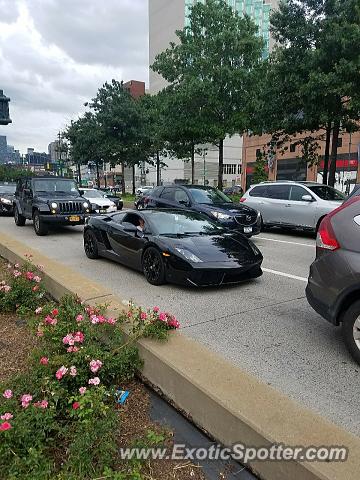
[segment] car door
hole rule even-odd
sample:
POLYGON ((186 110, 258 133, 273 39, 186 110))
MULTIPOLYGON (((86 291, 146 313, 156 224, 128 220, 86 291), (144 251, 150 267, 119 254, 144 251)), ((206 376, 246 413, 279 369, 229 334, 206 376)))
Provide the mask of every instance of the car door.
POLYGON ((25 216, 29 218, 33 217, 32 216, 32 208, 33 192, 31 180, 26 180, 24 184, 24 187, 21 194, 22 198, 21 202, 23 206, 25 216))
POLYGON ((158 208, 178 208, 179 206, 175 200, 175 188, 165 187, 157 199, 156 203, 158 208))
POLYGON ((267 198, 263 200, 265 201, 266 217, 266 223, 277 225, 285 224, 287 219, 286 206, 289 202, 290 190, 290 184, 269 184, 267 187, 267 198))
POLYGON ((291 187, 289 201, 286 205, 286 210, 285 212, 286 216, 285 220, 287 224, 297 226, 304 227, 308 227, 315 228, 315 219, 316 213, 317 203, 313 195, 310 194, 308 190, 301 186, 297 185, 292 185, 291 187), (304 195, 309 196, 314 200, 308 201, 303 200, 304 195))
POLYGON ((120 217, 114 216, 112 220, 108 225, 108 232, 107 232, 109 241, 112 248, 118 255, 120 262, 132 268, 140 270, 141 268, 141 255, 144 247, 148 240, 147 240, 146 236, 140 236, 140 232, 131 231, 127 231, 127 227, 133 226, 136 227, 139 223, 140 215, 133 213, 129 213, 119 216, 120 217))

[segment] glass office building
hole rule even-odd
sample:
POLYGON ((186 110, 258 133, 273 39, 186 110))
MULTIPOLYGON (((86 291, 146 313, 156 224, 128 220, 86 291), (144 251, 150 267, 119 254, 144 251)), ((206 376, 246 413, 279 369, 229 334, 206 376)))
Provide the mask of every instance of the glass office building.
MULTIPOLYGON (((277 5, 278 1, 266 0, 227 0, 227 4, 238 11, 241 16, 246 14, 251 17, 257 26, 259 35, 263 37, 265 45, 263 57, 267 59, 271 47, 270 42, 270 11, 277 5)), ((188 25, 188 16, 190 12, 191 6, 199 0, 185 0, 185 25, 188 25)))

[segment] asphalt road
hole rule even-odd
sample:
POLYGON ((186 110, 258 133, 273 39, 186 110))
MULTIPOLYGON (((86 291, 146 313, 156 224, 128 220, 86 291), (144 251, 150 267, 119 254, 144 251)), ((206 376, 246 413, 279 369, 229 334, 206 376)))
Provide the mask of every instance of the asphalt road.
POLYGON ((137 304, 149 307, 156 305, 175 314, 181 322, 183 333, 192 337, 278 390, 354 433, 360 436, 360 415, 359 376, 360 366, 354 363, 344 347, 339 329, 329 324, 315 313, 307 303, 304 292, 309 266, 315 255, 314 238, 305 234, 286 234, 274 231, 263 233, 253 239, 264 255, 264 275, 255 281, 237 286, 209 289, 192 289, 168 285, 157 287, 149 285, 141 274, 106 260, 90 260, 84 255, 82 244, 82 227, 69 227, 58 230, 45 237, 36 237, 30 221, 24 228, 16 227, 12 218, 0 218, 0 230, 49 256, 62 262, 126 299, 133 299, 137 304))

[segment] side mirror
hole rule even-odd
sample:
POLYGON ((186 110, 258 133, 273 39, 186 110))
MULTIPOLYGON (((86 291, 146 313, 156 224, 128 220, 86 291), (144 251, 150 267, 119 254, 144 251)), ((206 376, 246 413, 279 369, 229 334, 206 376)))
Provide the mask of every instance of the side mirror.
POLYGON ((309 194, 304 195, 302 196, 302 200, 308 202, 312 202, 314 201, 313 197, 309 194))
POLYGON ((82 196, 84 195, 84 190, 79 189, 79 193, 81 197, 82 196))
POLYGON ((131 233, 135 233, 137 230, 136 226, 128 222, 124 222, 122 225, 125 232, 131 233))

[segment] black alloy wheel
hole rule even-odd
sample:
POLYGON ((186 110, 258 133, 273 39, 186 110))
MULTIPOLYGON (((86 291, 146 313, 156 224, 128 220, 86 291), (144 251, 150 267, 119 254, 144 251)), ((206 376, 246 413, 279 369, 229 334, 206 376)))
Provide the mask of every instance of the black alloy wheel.
POLYGON ((87 257, 91 259, 95 259, 99 258, 98 250, 97 241, 95 234, 90 230, 87 230, 84 235, 84 249, 87 257))
POLYGON ((163 260, 160 253, 157 249, 153 247, 149 247, 144 253, 142 262, 144 275, 146 279, 150 284, 155 285, 161 285, 165 283, 165 269, 163 260))
POLYGON ((14 215, 14 220, 16 225, 19 226, 23 226, 25 225, 26 219, 24 216, 20 214, 17 206, 15 206, 14 215))

